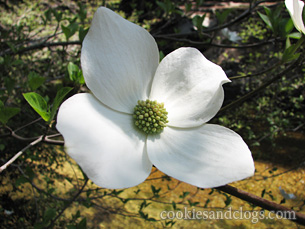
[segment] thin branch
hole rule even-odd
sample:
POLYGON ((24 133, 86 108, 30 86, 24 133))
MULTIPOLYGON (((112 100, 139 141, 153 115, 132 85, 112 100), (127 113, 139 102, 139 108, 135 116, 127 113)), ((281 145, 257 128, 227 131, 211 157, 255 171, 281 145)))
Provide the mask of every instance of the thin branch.
POLYGON ((81 45, 81 41, 69 41, 65 42, 52 42, 54 43, 48 42, 44 42, 34 45, 29 46, 15 51, 10 50, 5 52, 0 53, 0 56, 9 55, 23 54, 25 52, 33 50, 40 49, 47 47, 60 46, 77 45, 81 45))
POLYGON ((49 138, 51 138, 63 136, 59 133, 55 133, 57 134, 46 135, 43 139, 42 142, 54 145, 64 145, 64 141, 60 140, 54 140, 49 138))
MULTIPOLYGON (((28 47, 22 48, 16 51, 10 50, 0 53, 0 56, 22 54, 28 51, 45 48, 45 47, 60 46, 77 45, 81 45, 81 41, 68 41, 66 42, 52 42, 54 43, 48 42, 42 42, 38 44, 29 46, 28 47)), ((264 1, 260 1, 256 2, 252 7, 250 3, 250 5, 248 9, 236 18, 229 22, 219 26, 211 28, 208 28, 203 31, 205 33, 219 30, 223 28, 225 28, 234 24, 238 22, 246 17, 251 14, 254 9, 262 3, 266 2, 268 1, 262 0, 264 1)), ((171 38, 165 36, 155 35, 156 38, 160 37, 159 38, 169 39, 171 38)), ((193 43, 193 42, 186 39, 181 39, 181 41, 190 42, 188 43, 193 43)), ((232 46, 232 48, 239 48, 244 47, 246 46, 232 46)), ((219 47, 222 45, 213 44, 213 46, 219 47)), ((248 45, 250 46, 248 47, 254 47, 252 46, 248 45)))
POLYGON ((64 141, 58 140, 49 139, 49 136, 46 136, 42 141, 42 142, 47 143, 53 145, 58 145, 63 146, 64 145, 64 141))
MULTIPOLYGON (((260 178, 254 178, 255 181, 265 180, 271 178, 277 177, 290 172, 293 171, 294 171, 304 166, 305 166, 305 161, 303 161, 298 165, 293 167, 285 171, 281 172, 280 173, 269 176, 258 175, 260 176, 258 177, 262 177, 260 178)), ((267 168, 266 170, 268 170, 267 168)), ((257 174, 256 176, 258 176, 257 174)))
POLYGON ((49 138, 51 138, 61 136, 61 134, 59 133, 44 136, 44 135, 33 137, 26 138, 15 133, 17 131, 40 120, 40 118, 38 119, 33 121, 15 130, 12 130, 10 127, 6 126, 5 126, 10 132, 11 133, 7 133, 0 136, 0 138, 7 137, 9 137, 10 136, 22 141, 32 141, 41 138, 41 140, 39 141, 46 143, 54 145, 64 145, 64 141, 60 140, 54 140, 49 138))
POLYGON ((31 185, 33 189, 34 188, 38 191, 43 193, 48 196, 56 200, 67 202, 71 201, 71 199, 67 199, 56 196, 55 196, 41 188, 38 187, 29 177, 23 170, 20 165, 12 163, 11 166, 16 167, 21 173, 28 181, 31 185))
POLYGON ((87 184, 87 183, 89 179, 87 177, 84 184, 82 187, 74 196, 65 206, 56 217, 52 220, 50 224, 47 228, 53 228, 54 225, 56 221, 64 212, 79 196, 83 191, 83 190, 87 184))
MULTIPOLYGON (((15 133, 17 132, 13 130, 9 127, 5 125, 5 128, 9 130, 10 132, 10 133, 2 135, 0 136, 2 137, 6 137, 10 136, 22 141, 32 141, 37 139, 40 137, 32 137, 26 138, 21 136, 15 133)), ((18 130, 21 128, 16 129, 18 130)))
MULTIPOLYGON (((218 26, 209 28, 204 28, 202 32, 207 35, 212 32, 220 30, 224 28, 229 27, 238 22, 242 20, 248 16, 251 15, 255 8, 256 8, 261 4, 269 1, 263 0, 261 1, 259 1, 252 5, 250 2, 249 7, 249 8, 242 13, 237 17, 228 22, 218 26)), ((172 34, 168 35, 168 38, 174 36, 182 36, 196 34, 194 33, 190 33, 186 34, 172 34)), ((153 33, 155 34, 151 34, 155 37, 160 37, 160 35, 156 35, 159 33, 153 33)), ((279 3, 274 3, 277 4, 279 3)))
POLYGON ((251 3, 249 4, 249 8, 239 15, 239 16, 232 20, 227 23, 225 23, 216 27, 204 29, 203 32, 210 32, 215 31, 231 26, 236 23, 242 20, 251 14, 254 10, 257 7, 261 4, 269 1, 267 0, 261 0, 263 1, 254 2, 253 7, 251 3))
POLYGON ((33 146, 42 141, 42 136, 39 137, 39 138, 29 144, 20 151, 6 163, 2 166, 0 168, 0 174, 3 171, 11 164, 20 156, 28 149, 33 146))
POLYGON ((248 75, 240 76, 229 77, 230 80, 235 79, 246 78, 260 75, 264 74, 270 71, 275 68, 281 64, 281 61, 280 61, 275 64, 266 69, 263 70, 259 72, 248 75))
POLYGON ((18 131, 25 128, 26 127, 27 127, 43 119, 40 117, 36 119, 18 128, 13 131, 14 132, 16 133, 18 131))
POLYGON ((55 134, 47 136, 42 135, 38 137, 26 138, 23 137, 16 134, 8 127, 7 127, 11 132, 11 134, 7 136, 11 136, 20 140, 25 141, 34 140, 20 151, 6 163, 2 166, 0 168, 0 173, 4 170, 11 164, 28 149, 33 146, 40 142, 42 142, 54 145, 64 145, 64 141, 50 139, 51 137, 55 137, 61 135, 59 134, 55 134))
POLYGON ((292 215, 296 217, 294 218, 287 218, 290 220, 302 225, 305 225, 305 215, 297 212, 281 205, 265 199, 252 194, 236 188, 229 185, 225 185, 217 188, 215 188, 219 190, 234 196, 238 198, 246 201, 262 208, 273 212, 276 214, 283 216, 283 212, 290 216, 292 215))
POLYGON ((276 42, 277 41, 282 41, 276 38, 268 40, 255 43, 251 44, 234 45, 226 44, 219 44, 208 42, 194 41, 189 39, 183 38, 179 38, 172 36, 174 35, 168 34, 170 35, 155 35, 154 38, 157 39, 162 39, 174 41, 179 42, 187 43, 193 45, 199 45, 211 47, 224 48, 234 48, 239 49, 252 48, 259 47, 263 45, 265 45, 276 42))
POLYGON ((286 68, 286 69, 279 73, 271 79, 264 83, 262 85, 250 92, 236 100, 220 109, 220 110, 218 113, 225 111, 245 101, 250 98, 251 98, 256 94, 267 87, 271 84, 279 79, 288 72, 289 72, 294 68, 296 64, 298 64, 301 59, 300 57, 299 59, 286 68))
POLYGON ((51 138, 63 136, 59 133, 55 133, 57 134, 48 135, 45 137, 51 138))

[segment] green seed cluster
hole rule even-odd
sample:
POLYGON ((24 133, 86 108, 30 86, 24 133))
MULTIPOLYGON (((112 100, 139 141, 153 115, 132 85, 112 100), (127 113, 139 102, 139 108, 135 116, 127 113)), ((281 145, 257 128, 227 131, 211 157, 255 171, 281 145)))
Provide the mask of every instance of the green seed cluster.
POLYGON ((164 103, 157 103, 157 101, 151 101, 147 99, 146 101, 139 100, 137 105, 135 106, 134 111, 133 118, 134 116, 134 123, 136 127, 147 134, 156 134, 162 132, 165 126, 166 128, 166 123, 168 123, 167 116, 168 113, 164 107, 164 103))

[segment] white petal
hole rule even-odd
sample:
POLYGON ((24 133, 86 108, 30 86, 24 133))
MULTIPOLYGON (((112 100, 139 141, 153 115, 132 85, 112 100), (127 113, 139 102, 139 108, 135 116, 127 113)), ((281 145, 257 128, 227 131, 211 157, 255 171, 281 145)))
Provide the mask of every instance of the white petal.
POLYGON ((305 28, 304 23, 302 17, 302 15, 304 4, 305 3, 299 0, 285 0, 285 4, 288 11, 289 12, 295 26, 299 31, 305 34, 305 28))
POLYGON ((179 180, 203 188, 209 188, 221 186, 231 182, 246 178, 254 174, 254 165, 250 150, 240 136, 234 132, 222 126, 210 124, 205 124, 200 127, 185 129, 166 127, 159 137, 153 136, 149 136, 147 142, 147 150, 149 158, 154 165, 162 172, 179 180))
POLYGON ((100 103, 95 97, 87 93, 75 95, 64 102, 60 107, 57 119, 57 128, 64 137, 67 152, 80 166, 89 178, 96 184, 105 188, 125 188, 134 186, 144 181, 150 173, 152 165, 147 156, 145 149, 145 135, 140 134, 134 130, 131 115, 120 113, 109 109, 100 103))
POLYGON ((137 101, 147 99, 150 91, 152 79, 159 62, 159 54, 157 45, 153 37, 144 29, 139 26, 128 21, 107 8, 102 7, 97 10, 94 16, 90 30, 84 40, 81 55, 81 62, 84 76, 87 86, 100 101, 113 109, 123 112, 132 113, 137 101))
POLYGON ((164 102, 166 110, 168 111, 168 125, 178 127, 189 127, 198 126, 210 120, 218 111, 223 103, 224 95, 222 84, 230 81, 225 74, 221 67, 209 61, 195 48, 179 48, 165 57, 161 62, 154 77, 150 99, 160 102, 164 102))

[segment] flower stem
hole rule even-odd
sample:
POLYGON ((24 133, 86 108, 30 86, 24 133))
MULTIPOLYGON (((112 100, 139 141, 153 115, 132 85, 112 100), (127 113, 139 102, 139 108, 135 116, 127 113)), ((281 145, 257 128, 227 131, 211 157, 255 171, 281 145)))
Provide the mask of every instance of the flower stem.
POLYGON ((11 158, 11 159, 2 166, 0 168, 0 173, 4 170, 11 164, 29 148, 33 146, 42 141, 42 136, 41 136, 35 140, 25 147, 11 158))

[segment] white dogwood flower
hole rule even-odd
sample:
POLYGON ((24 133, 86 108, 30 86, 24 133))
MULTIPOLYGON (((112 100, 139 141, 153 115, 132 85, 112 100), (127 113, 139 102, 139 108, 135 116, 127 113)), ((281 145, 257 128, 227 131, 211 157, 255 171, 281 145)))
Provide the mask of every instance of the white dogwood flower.
POLYGON ((89 178, 96 184, 105 188, 125 188, 134 186, 144 181, 149 175, 153 165, 166 174, 177 179, 202 188, 216 187, 251 176, 254 172, 254 163, 248 147, 238 134, 222 126, 211 124, 206 124, 218 111, 223 103, 224 95, 222 84, 229 82, 222 68, 208 60, 195 48, 180 48, 169 54, 159 63, 159 53, 157 45, 152 36, 144 29, 124 19, 109 9, 102 7, 97 10, 94 16, 91 27, 84 40, 81 55, 81 62, 85 81, 92 94, 88 93, 76 94, 64 102, 60 107, 57 119, 57 128, 64 137, 67 152, 80 166, 89 178))
POLYGON ((303 10, 304 6, 304 2, 300 0, 285 0, 285 4, 288 11, 297 30, 302 33, 305 34, 305 28, 302 15, 303 10))

